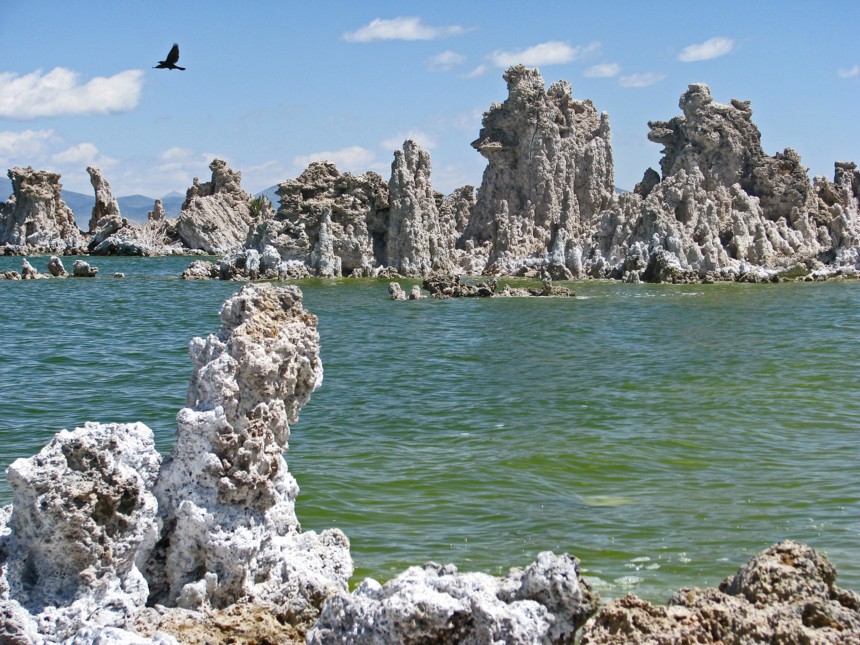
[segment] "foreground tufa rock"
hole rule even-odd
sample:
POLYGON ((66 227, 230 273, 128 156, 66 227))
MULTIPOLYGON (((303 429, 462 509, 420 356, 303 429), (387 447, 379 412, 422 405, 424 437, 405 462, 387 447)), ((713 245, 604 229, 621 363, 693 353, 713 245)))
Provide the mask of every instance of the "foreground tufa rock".
POLYGON ((283 621, 293 624, 311 623, 325 597, 345 590, 353 569, 347 537, 336 528, 322 533, 302 532, 293 507, 299 489, 284 460, 291 424, 297 420, 299 410, 323 379, 315 317, 303 308, 299 288, 248 285, 223 304, 221 332, 193 341, 190 346, 194 370, 187 394, 187 407, 178 413, 176 445, 163 467, 155 491, 164 528, 161 540, 146 568, 152 589, 151 601, 193 609, 226 607, 241 599, 269 606, 283 621))
POLYGON ((586 626, 581 637, 581 645, 598 645, 622 643, 645 645, 670 645, 678 643, 722 644, 767 643, 791 645, 860 643, 860 595, 835 587, 836 570, 826 558, 805 545, 786 540, 770 548, 747 563, 735 576, 728 578, 716 589, 681 589, 674 594, 667 606, 656 606, 630 595, 607 604, 586 626))
POLYGON ((299 489, 284 460, 290 427, 322 378, 316 318, 303 308, 301 294, 297 287, 277 288, 267 284, 247 286, 223 304, 221 333, 190 342, 194 372, 188 391, 187 407, 180 411, 174 450, 162 465, 150 430, 142 424, 110 425, 89 424, 72 432, 62 431, 36 458, 15 461, 7 472, 14 496, 12 505, 0 510, 0 642, 27 643, 88 642, 139 643, 176 643, 172 637, 157 633, 160 628, 181 636, 187 627, 200 632, 201 642, 230 642, 240 634, 274 643, 311 626, 325 598, 345 591, 353 569, 347 537, 340 531, 302 532, 293 507, 299 489), (260 629, 236 624, 243 615, 253 619, 260 629))
POLYGON ((308 635, 309 645, 352 643, 358 645, 380 645, 403 642, 480 644, 485 643, 549 643, 572 642, 574 634, 597 609, 597 597, 579 574, 578 562, 574 557, 543 552, 524 570, 513 569, 504 579, 481 573, 460 573, 454 565, 427 564, 423 567, 412 567, 383 585, 368 578, 350 595, 338 595, 328 600, 324 606, 318 623, 308 635))
POLYGON ((158 538, 157 503, 151 491, 162 460, 155 449, 152 431, 143 424, 87 424, 82 428, 60 432, 36 457, 16 460, 6 472, 13 494, 13 503, 0 514, 0 609, 4 618, 2 642, 55 642, 78 636, 81 631, 93 627, 124 627, 145 604, 150 590, 139 568, 144 555, 152 548, 158 538))

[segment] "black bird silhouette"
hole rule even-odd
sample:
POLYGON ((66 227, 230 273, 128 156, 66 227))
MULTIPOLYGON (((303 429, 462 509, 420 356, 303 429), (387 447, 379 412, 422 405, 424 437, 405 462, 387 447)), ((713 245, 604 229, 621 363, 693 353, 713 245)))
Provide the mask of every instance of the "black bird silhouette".
POLYGON ((161 61, 155 66, 152 68, 167 69, 171 69, 185 70, 186 68, 175 65, 179 58, 179 49, 178 44, 175 43, 169 52, 165 60, 161 61))

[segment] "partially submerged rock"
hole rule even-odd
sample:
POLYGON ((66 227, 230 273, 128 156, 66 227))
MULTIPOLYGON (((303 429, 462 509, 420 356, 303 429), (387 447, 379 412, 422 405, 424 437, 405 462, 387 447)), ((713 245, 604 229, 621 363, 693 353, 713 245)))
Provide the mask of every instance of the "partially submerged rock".
POLYGON ((92 266, 87 262, 78 258, 73 265, 73 277, 96 277, 99 270, 97 266, 92 266))
POLYGON ((503 579, 480 573, 460 573, 455 566, 429 563, 421 567, 411 567, 383 585, 368 578, 350 595, 340 594, 325 602, 319 621, 308 635, 309 645, 352 643, 359 645, 381 645, 404 642, 481 644, 486 643, 550 643, 572 642, 574 634, 597 609, 597 597, 579 574, 578 561, 570 556, 543 552, 525 570, 513 569, 503 579))
POLYGON ((786 540, 771 547, 741 568, 738 573, 722 582, 718 589, 682 589, 674 593, 667 606, 655 606, 632 595, 610 602, 589 621, 582 633, 581 645, 608 645, 622 642, 643 645, 669 645, 677 643, 725 644, 760 643, 777 643, 791 645, 860 643, 860 595, 835 586, 836 570, 827 558, 805 545, 786 540))

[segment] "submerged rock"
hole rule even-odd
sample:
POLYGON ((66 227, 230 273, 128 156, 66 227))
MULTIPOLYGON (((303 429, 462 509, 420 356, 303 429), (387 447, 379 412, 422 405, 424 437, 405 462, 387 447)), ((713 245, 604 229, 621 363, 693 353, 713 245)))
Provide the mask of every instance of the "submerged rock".
POLYGON ((570 556, 543 552, 524 570, 514 569, 503 579, 480 573, 460 573, 454 565, 427 564, 422 567, 411 567, 384 585, 367 578, 351 595, 339 594, 325 602, 319 621, 308 635, 307 642, 311 645, 346 643, 365 645, 412 642, 481 644, 486 643, 549 643, 572 642, 575 631, 597 610, 597 597, 579 574, 578 561, 570 556))
POLYGON ((672 596, 667 606, 655 606, 632 595, 611 602, 600 610, 586 625, 581 638, 582 645, 597 645, 623 643, 646 645, 668 645, 678 643, 778 643, 784 645, 860 643, 860 595, 835 586, 836 570, 827 558, 805 545, 785 540, 750 560, 736 575, 722 582, 718 589, 681 589, 672 596))
POLYGON ((84 260, 78 259, 73 263, 73 277, 96 277, 99 270, 98 267, 92 266, 84 260))

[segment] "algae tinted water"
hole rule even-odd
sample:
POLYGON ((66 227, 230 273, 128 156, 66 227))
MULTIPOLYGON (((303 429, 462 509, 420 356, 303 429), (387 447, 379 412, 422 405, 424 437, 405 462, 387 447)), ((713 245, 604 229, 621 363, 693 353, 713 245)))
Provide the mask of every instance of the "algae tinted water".
MULTIPOLYGON (((294 426, 287 460, 302 489, 296 509, 306 531, 340 526, 351 538, 357 581, 368 575, 385 580, 409 565, 435 560, 496 574, 531 561, 541 549, 576 554, 604 598, 632 592, 660 602, 681 585, 715 585, 755 553, 783 538, 799 539, 827 553, 840 571, 840 585, 860 590, 860 282, 764 285, 625 285, 603 282, 576 283, 577 299, 513 299, 391 302, 385 281, 301 281, 306 307, 319 316, 325 378, 294 426)), ((94 422, 142 421, 154 429, 159 450, 169 450, 191 368, 187 355, 188 339, 217 330, 219 305, 241 285, 221 282, 186 282, 176 278, 189 259, 97 258, 103 277, 122 270, 127 277, 0 283, 0 447, 0 468, 38 451, 58 429, 94 422)), ((0 258, 0 270, 19 269, 18 258, 0 258)), ((0 488, 1 503, 12 499, 5 481, 0 488)), ((48 258, 30 259, 43 272, 48 258)))

